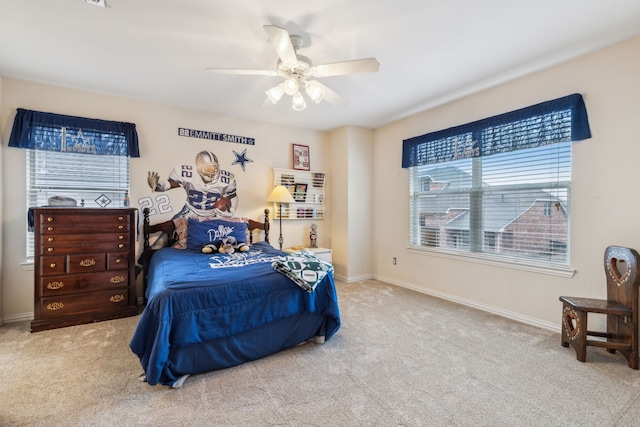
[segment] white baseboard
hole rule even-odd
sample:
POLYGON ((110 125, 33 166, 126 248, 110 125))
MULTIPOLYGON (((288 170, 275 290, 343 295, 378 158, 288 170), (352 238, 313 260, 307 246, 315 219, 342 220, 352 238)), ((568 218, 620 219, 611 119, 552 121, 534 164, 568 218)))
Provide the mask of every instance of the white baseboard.
POLYGON ((4 316, 2 320, 2 324, 13 323, 25 321, 30 321, 34 319, 34 314, 35 313, 31 312, 29 313, 25 313, 12 315, 4 316))
POLYGON ((545 321, 495 307, 477 303, 476 301, 469 300, 452 295, 415 286, 413 284, 379 276, 374 277, 378 280, 409 289, 425 294, 453 302, 478 309, 526 324, 555 332, 561 333, 561 325, 545 321))
POLYGON ((336 274, 334 274, 334 277, 338 280, 349 283, 365 280, 374 278, 374 276, 370 274, 366 275, 354 276, 347 276, 336 274))

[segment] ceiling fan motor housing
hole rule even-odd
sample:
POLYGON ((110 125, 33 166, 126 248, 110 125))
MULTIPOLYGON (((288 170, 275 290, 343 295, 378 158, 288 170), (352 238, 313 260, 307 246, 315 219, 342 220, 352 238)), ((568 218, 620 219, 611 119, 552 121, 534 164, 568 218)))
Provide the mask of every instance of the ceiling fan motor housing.
POLYGON ((298 92, 303 83, 311 74, 311 61, 307 58, 301 55, 296 55, 298 60, 297 64, 287 64, 278 59, 277 68, 280 75, 285 79, 284 84, 284 92, 291 96, 298 92))

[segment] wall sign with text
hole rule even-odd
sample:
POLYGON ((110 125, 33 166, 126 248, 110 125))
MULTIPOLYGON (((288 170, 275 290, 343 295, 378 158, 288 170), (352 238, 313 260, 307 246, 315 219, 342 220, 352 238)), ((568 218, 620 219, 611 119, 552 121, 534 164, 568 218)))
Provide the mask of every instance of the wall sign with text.
POLYGON ((236 143, 250 145, 255 145, 255 139, 253 138, 234 135, 224 134, 215 132, 182 128, 178 128, 178 135, 180 136, 204 139, 236 143))

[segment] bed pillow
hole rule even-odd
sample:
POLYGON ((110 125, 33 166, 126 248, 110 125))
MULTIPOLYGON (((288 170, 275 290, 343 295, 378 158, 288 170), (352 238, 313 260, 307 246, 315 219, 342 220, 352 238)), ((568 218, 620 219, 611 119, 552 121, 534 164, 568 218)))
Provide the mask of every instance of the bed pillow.
MULTIPOLYGON (((175 228, 175 242, 171 247, 178 249, 187 249, 187 233, 188 223, 187 218, 181 217, 173 220, 175 228)), ((225 221, 232 222, 241 222, 248 223, 248 218, 230 217, 225 219, 225 221)), ((198 217, 193 219, 201 222, 204 221, 210 221, 219 218, 213 217, 206 216, 208 217, 198 217)))
POLYGON ((187 248, 200 251, 203 244, 210 243, 217 243, 227 236, 231 236, 235 237, 238 243, 247 243, 247 232, 248 226, 247 222, 230 221, 227 219, 216 219, 205 221, 199 221, 192 218, 188 218, 187 233, 187 248))
POLYGON ((178 249, 186 249, 187 247, 186 243, 187 239, 187 218, 179 218, 173 219, 174 224, 175 228, 175 242, 171 247, 178 249))

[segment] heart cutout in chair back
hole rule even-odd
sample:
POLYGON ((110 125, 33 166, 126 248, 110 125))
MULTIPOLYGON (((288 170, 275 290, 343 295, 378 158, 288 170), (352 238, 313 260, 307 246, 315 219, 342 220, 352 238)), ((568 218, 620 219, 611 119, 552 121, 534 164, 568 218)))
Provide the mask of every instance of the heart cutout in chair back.
POLYGON ((609 263, 609 271, 611 276, 616 282, 620 283, 625 281, 628 277, 630 273, 629 266, 628 262, 624 259, 615 258, 611 257, 609 263))

